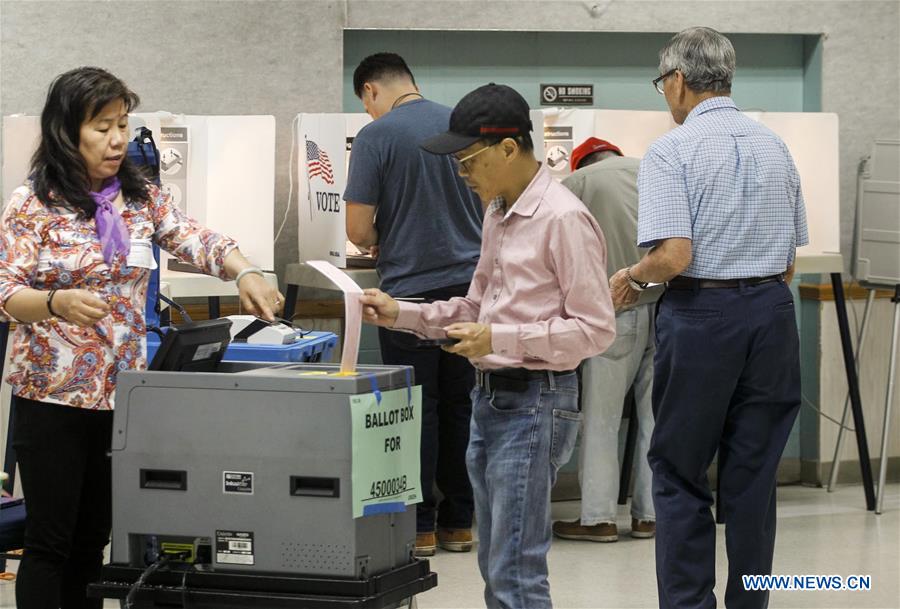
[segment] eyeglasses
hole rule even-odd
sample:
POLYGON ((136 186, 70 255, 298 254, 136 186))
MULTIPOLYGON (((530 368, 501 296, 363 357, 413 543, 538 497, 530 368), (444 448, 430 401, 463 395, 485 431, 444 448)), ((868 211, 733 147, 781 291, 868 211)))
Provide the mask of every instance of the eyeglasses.
POLYGON ((651 81, 655 89, 660 95, 664 95, 663 85, 663 81, 668 77, 675 73, 679 69, 673 68, 660 76, 656 78, 651 81))
POLYGON ((497 144, 492 144, 482 148, 475 152, 461 159, 451 155, 451 158, 454 162, 458 170, 460 169, 464 170, 467 174, 471 173, 471 169, 468 163, 471 159, 497 144))

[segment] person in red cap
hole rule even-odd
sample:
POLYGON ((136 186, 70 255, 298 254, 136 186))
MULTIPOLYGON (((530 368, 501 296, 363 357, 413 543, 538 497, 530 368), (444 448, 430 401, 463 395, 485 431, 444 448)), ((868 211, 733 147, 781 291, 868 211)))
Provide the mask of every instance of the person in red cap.
POLYGON ((609 154, 603 155, 604 152, 611 152, 620 157, 624 156, 621 150, 617 146, 607 141, 594 137, 590 137, 573 150, 570 159, 570 166, 573 173, 578 169, 595 163, 607 158, 614 156, 609 154))
MULTIPOLYGON (((619 430, 624 401, 630 388, 634 389, 635 409, 632 415, 632 425, 637 420, 638 432, 635 453, 635 474, 631 511, 631 536, 639 538, 652 538, 655 533, 655 514, 652 498, 652 474, 646 458, 653 430, 652 393, 654 346, 654 308, 663 288, 659 287, 643 291, 634 305, 616 312, 617 338, 605 353, 585 360, 582 366, 582 442, 579 454, 579 474, 582 496, 580 520, 553 523, 553 534, 559 538, 600 542, 617 542, 616 507, 619 477, 618 446, 619 430)), ((637 178, 640 159, 625 157, 620 149, 610 142, 591 136, 573 151, 571 158, 573 173, 561 182, 581 199, 602 228, 607 239, 607 272, 610 277, 619 269, 637 263, 645 252, 636 246, 638 203, 637 178)))

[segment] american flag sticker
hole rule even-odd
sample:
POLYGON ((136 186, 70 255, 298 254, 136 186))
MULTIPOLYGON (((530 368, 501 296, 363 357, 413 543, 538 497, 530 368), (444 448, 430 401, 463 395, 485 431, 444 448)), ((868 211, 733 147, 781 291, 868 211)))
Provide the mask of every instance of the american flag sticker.
POLYGON ((313 177, 318 176, 328 184, 333 185, 334 183, 333 167, 327 153, 314 142, 310 140, 306 140, 306 150, 308 173, 310 181, 313 177))

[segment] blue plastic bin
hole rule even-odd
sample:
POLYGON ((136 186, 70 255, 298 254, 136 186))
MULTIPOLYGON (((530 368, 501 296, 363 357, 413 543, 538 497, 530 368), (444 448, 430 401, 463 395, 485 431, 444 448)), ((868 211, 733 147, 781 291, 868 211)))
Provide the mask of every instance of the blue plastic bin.
MULTIPOLYGON (((224 360, 279 363, 324 362, 330 361, 333 350, 337 342, 337 335, 330 332, 309 332, 295 343, 286 345, 268 345, 241 343, 230 343, 224 355, 224 360)), ((151 362, 160 344, 160 337, 154 333, 147 333, 147 362, 151 362)))

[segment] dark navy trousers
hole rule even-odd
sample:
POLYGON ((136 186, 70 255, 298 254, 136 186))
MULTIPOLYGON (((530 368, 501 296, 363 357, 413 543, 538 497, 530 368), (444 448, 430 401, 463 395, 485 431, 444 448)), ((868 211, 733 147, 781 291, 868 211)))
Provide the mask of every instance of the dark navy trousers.
MULTIPOLYGON (((435 527, 471 529, 474 509, 473 491, 466 468, 466 455, 472 411, 471 392, 475 384, 475 370, 466 358, 443 351, 440 347, 418 348, 416 337, 410 334, 378 328, 382 359, 385 364, 414 366, 415 382, 422 386, 421 473, 422 502, 417 505, 417 532, 433 532, 435 527), (435 484, 443 497, 439 504, 434 488, 435 484)), ((435 290, 415 295, 428 301, 445 300, 458 296, 466 296, 469 285, 460 285, 435 290)))
POLYGON ((765 608, 769 593, 744 591, 741 575, 771 574, 776 522, 775 480, 777 467, 800 406, 799 341, 792 294, 783 281, 729 288, 667 290, 659 304, 656 331, 657 344, 653 398, 655 428, 648 457, 653 473, 653 499, 657 517, 656 558, 660 608, 667 609, 714 609, 716 531, 707 472, 718 449, 719 453, 720 495, 725 518, 725 531, 729 569, 724 605, 730 609, 765 608))

